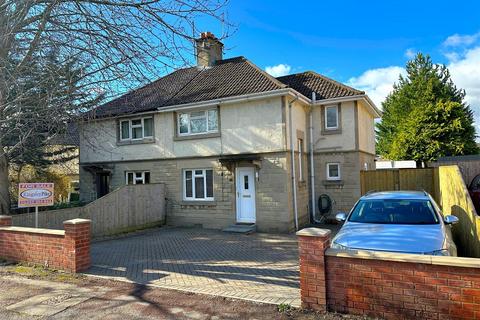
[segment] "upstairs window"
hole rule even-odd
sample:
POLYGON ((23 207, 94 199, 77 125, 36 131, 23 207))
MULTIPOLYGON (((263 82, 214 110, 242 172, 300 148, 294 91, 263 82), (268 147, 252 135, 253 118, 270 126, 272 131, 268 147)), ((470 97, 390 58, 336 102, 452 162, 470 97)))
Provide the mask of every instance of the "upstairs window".
POLYGON ((146 138, 153 138, 153 120, 152 116, 147 118, 143 118, 124 120, 120 121, 120 141, 133 140, 140 140, 146 138))
POLYGON ((130 172, 126 172, 126 185, 145 184, 149 184, 150 182, 150 172, 148 171, 134 171, 130 172))
POLYGON ((338 106, 334 105, 336 106, 329 106, 325 107, 325 129, 330 130, 338 129, 339 128, 338 113, 338 106))
POLYGON ((218 113, 217 109, 208 109, 210 110, 197 111, 186 113, 179 113, 177 125, 178 129, 178 135, 182 136, 189 135, 203 134, 210 133, 214 133, 218 132, 218 113))

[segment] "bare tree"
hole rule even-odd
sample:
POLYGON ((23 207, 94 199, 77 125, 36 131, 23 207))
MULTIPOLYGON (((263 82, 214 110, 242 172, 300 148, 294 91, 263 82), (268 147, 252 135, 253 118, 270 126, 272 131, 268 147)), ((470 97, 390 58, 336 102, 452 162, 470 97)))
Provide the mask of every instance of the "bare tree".
POLYGON ((22 161, 21 157, 44 147, 51 137, 61 132, 70 118, 90 108, 102 100, 143 83, 169 70, 188 64, 192 57, 192 40, 199 31, 194 27, 199 18, 211 23, 218 22, 223 23, 224 37, 228 34, 228 25, 225 20, 225 0, 4 0, 0 2, 0 214, 7 214, 10 206, 8 174, 9 164, 15 161, 22 161))

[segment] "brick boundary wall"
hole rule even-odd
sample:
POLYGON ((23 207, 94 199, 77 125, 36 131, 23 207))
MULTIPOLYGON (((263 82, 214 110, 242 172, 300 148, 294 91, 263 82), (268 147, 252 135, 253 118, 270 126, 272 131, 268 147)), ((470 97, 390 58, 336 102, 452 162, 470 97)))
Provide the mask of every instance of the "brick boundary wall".
POLYGON ((44 265, 52 268, 59 269, 71 272, 77 272, 85 270, 89 268, 91 264, 90 255, 90 230, 91 224, 90 220, 82 219, 77 219, 69 220, 64 222, 64 230, 41 229, 18 227, 11 226, 11 216, 0 216, 0 257, 9 260, 20 262, 27 262, 44 265))
POLYGON ((322 311, 331 311, 391 319, 480 319, 480 259, 402 254, 366 251, 351 251, 330 249, 330 231, 314 228, 308 228, 298 231, 300 264, 300 280, 302 307, 322 311))

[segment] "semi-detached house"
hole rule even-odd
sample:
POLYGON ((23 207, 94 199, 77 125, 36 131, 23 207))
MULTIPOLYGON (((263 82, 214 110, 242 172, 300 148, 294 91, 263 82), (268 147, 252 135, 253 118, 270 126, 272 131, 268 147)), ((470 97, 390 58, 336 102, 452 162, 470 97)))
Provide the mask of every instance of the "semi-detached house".
POLYGON ((313 72, 306 72, 274 78, 243 57, 222 59, 223 44, 210 33, 203 33, 197 41, 197 65, 175 71, 151 83, 96 108, 80 127, 80 187, 82 200, 90 201, 126 184, 165 183, 167 192, 167 223, 180 226, 194 225, 220 229, 236 223, 255 223, 258 231, 275 232, 289 232, 310 222, 313 211, 318 215, 318 198, 325 193, 333 200, 332 211, 349 210, 360 195, 360 170, 374 168, 375 142, 374 119, 380 116, 379 111, 365 93, 313 72))

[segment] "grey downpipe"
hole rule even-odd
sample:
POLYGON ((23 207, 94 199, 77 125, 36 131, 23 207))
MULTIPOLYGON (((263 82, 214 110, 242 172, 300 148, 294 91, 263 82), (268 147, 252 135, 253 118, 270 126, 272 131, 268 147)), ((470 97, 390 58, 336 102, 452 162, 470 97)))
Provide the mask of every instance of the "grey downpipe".
POLYGON ((298 95, 296 98, 291 101, 289 101, 289 134, 290 138, 291 160, 291 174, 292 178, 293 198, 294 213, 295 225, 295 230, 299 231, 298 230, 299 227, 298 222, 297 196, 296 187, 296 183, 295 160, 294 149, 293 134, 292 111, 292 103, 293 103, 298 100, 298 95))
POLYGON ((312 221, 317 222, 315 216, 316 212, 315 191, 315 181, 314 158, 314 143, 313 136, 314 138, 313 129, 313 112, 314 104, 316 100, 316 93, 312 91, 312 104, 310 109, 309 118, 309 122, 310 144, 310 173, 311 195, 311 215, 312 221))

